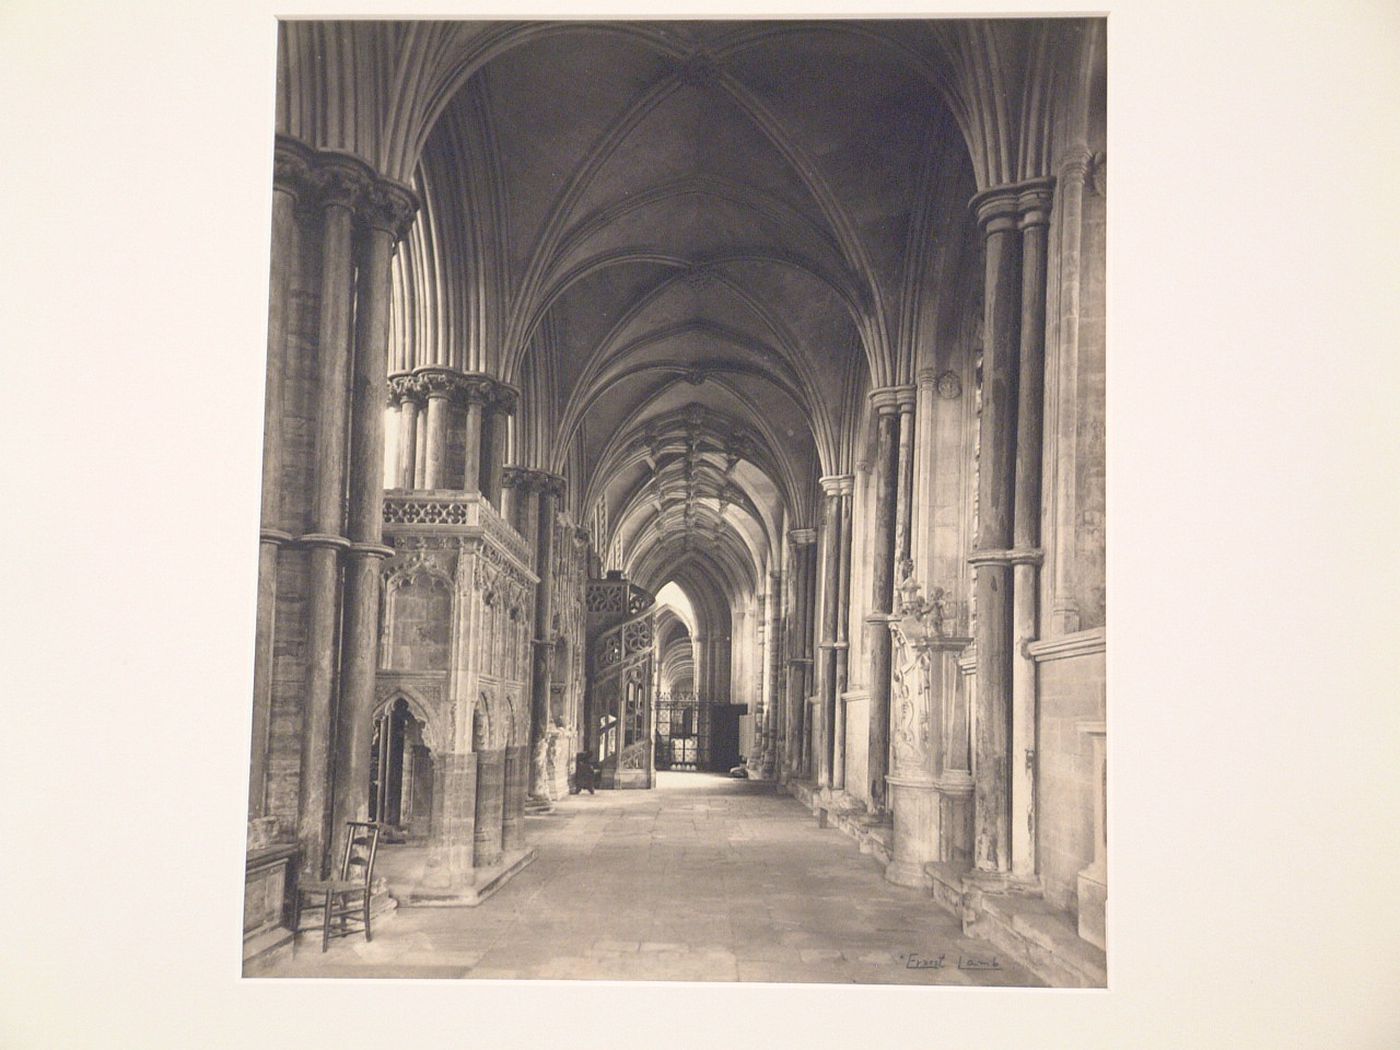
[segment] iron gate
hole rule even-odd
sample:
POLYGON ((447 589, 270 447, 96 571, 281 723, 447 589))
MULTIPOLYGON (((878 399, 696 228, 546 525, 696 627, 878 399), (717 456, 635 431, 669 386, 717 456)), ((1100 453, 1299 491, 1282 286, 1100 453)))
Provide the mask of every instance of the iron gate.
POLYGON ((654 737, 655 765, 658 770, 687 770, 692 771, 708 769, 711 762, 711 718, 710 706, 702 702, 693 694, 662 695, 657 698, 654 708, 654 737))

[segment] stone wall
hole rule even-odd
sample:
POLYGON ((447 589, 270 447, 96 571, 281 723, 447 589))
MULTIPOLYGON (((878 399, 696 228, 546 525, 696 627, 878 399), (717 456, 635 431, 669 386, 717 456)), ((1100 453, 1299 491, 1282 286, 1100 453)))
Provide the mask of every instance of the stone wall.
POLYGON ((853 797, 869 803, 868 768, 869 708, 868 694, 862 693, 849 695, 856 697, 845 702, 846 732, 846 773, 845 790, 853 797))
MULTIPOLYGON (((1079 654, 1041 657, 1038 665, 1040 718, 1038 760, 1038 866, 1043 882, 1046 900, 1058 907, 1077 912, 1077 876, 1093 860, 1095 794, 1101 789, 1094 776, 1093 741, 1086 729, 1103 722, 1105 707, 1105 652, 1090 641, 1079 654)), ((1099 632, 1081 632, 1080 638, 1090 639, 1099 632)))

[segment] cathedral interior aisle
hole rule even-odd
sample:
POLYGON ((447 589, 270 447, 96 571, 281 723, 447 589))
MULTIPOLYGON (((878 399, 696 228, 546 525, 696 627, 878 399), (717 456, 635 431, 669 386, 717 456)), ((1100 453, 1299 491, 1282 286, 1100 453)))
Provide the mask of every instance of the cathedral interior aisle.
MULTIPOLYGON (((929 905, 925 895, 885 882, 875 861, 852 849, 838 830, 818 828, 799 804, 768 785, 713 774, 661 773, 657 790, 573 796, 547 815, 529 818, 531 839, 538 844, 538 860, 486 902, 475 908, 404 908, 375 927, 373 940, 339 938, 323 956, 311 944, 267 976, 721 981, 1022 986, 1042 983, 983 940, 964 936, 956 918, 929 905)), ((393 846, 385 848, 385 865, 393 866, 393 846)))

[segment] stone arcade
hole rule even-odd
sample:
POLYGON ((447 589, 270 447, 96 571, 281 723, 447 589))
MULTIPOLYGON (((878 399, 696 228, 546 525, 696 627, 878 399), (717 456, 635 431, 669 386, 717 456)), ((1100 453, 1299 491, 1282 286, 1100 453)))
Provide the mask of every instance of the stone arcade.
POLYGON ((294 950, 287 920, 298 877, 322 877, 338 858, 346 820, 374 818, 386 828, 374 909, 481 905, 536 859, 536 829, 573 820, 576 754, 598 764, 602 791, 654 792, 659 779, 744 766, 751 790, 783 793, 791 819, 830 828, 831 849, 869 854, 871 892, 905 894, 1053 985, 1105 983, 1104 24, 1100 19, 846 22, 482 23, 287 22, 281 26, 244 956, 246 973, 277 973, 294 950))

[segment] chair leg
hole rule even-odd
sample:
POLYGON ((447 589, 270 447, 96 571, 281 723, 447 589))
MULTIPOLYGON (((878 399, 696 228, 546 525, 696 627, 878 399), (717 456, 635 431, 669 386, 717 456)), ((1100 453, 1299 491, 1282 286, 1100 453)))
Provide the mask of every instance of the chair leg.
POLYGON ((332 913, 332 893, 328 890, 325 896, 325 900, 323 916, 322 943, 322 952, 325 953, 328 949, 330 934, 330 928, 332 913))
POLYGON ((367 887, 364 893, 363 919, 364 923, 365 939, 367 943, 372 939, 371 934, 371 923, 370 912, 371 894, 367 887))

